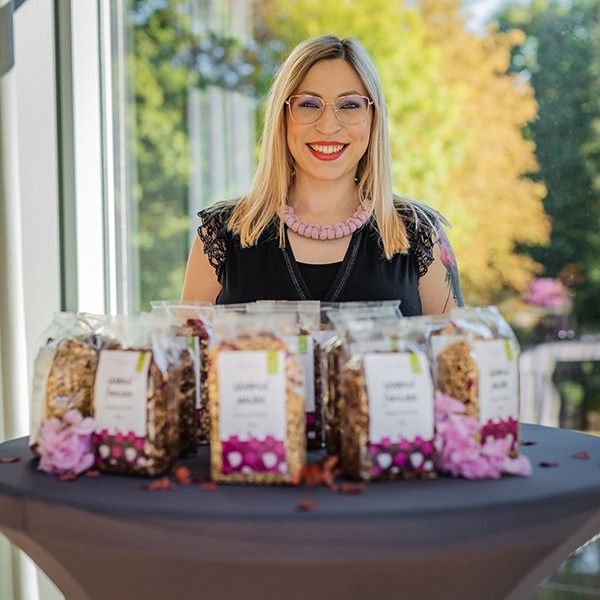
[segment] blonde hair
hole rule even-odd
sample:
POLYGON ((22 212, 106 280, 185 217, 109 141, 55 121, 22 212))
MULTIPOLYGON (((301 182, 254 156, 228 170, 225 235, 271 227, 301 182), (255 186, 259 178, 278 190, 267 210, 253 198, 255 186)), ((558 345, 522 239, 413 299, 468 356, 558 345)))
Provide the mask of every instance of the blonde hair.
MULTIPOLYGON (((391 182, 390 155, 387 111, 380 81, 376 68, 370 56, 360 43, 351 39, 342 39, 329 35, 324 35, 302 42, 292 51, 279 70, 272 86, 267 100, 261 152, 254 180, 249 193, 235 200, 235 207, 228 222, 228 229, 239 235, 242 248, 255 245, 261 235, 274 218, 283 210, 294 173, 294 162, 286 143, 286 100, 293 94, 314 64, 322 60, 343 59, 356 71, 373 103, 373 115, 369 145, 358 166, 356 175, 358 200, 373 207, 373 212, 382 241, 384 256, 389 259, 394 255, 408 250, 409 244, 406 226, 397 209, 398 205, 406 206, 417 219, 417 206, 406 199, 393 196, 391 182)), ((284 223, 279 219, 279 245, 284 246, 284 223)))

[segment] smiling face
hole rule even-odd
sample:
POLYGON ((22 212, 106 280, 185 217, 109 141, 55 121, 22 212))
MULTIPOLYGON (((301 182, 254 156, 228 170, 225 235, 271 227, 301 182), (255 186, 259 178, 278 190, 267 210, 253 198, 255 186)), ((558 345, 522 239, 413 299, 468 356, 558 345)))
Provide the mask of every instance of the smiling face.
POLYGON ((295 91, 293 95, 304 95, 317 96, 327 103, 322 114, 315 122, 308 124, 295 123, 286 113, 286 127, 287 145, 295 163, 296 182, 308 183, 312 181, 327 182, 354 180, 358 164, 368 147, 372 118, 372 107, 368 111, 367 117, 361 124, 349 125, 341 122, 334 113, 333 104, 342 96, 356 95, 369 96, 360 78, 351 66, 344 59, 330 59, 315 63, 295 91))

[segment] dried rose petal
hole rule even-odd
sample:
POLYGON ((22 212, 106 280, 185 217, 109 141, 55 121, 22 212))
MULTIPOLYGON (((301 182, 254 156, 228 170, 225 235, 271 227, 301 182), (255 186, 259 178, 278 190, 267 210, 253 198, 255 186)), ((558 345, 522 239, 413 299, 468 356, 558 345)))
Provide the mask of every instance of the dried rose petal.
POLYGON ((322 464, 323 475, 323 479, 324 483, 330 486, 333 485, 338 470, 336 468, 338 464, 339 460, 339 456, 332 455, 325 458, 322 464))
POLYGON ((365 484, 361 483, 338 483, 330 486, 330 489, 335 492, 343 494, 362 494, 365 490, 365 484))
POLYGON ((536 445, 537 443, 537 441, 524 441, 526 440, 522 441, 519 443, 523 446, 527 446, 536 445))
POLYGON ((540 467, 546 467, 550 468, 554 467, 558 467, 558 462, 546 461, 541 461, 539 464, 540 467))
POLYGON ((295 485, 295 486, 300 484, 302 478, 301 473, 293 475, 292 475, 287 483, 290 485, 295 485))
POLYGON ((144 489, 148 491, 167 490, 173 490, 176 486, 170 481, 168 477, 164 477, 154 481, 150 483, 143 486, 143 490, 144 489))
POLYGON ((201 488, 206 491, 213 491, 217 489, 217 485, 216 482, 209 482, 201 484, 201 488))
POLYGON ((321 465, 316 463, 311 463, 313 464, 308 464, 303 467, 301 474, 304 481, 307 486, 310 487, 321 485, 324 483, 323 470, 321 465))
POLYGON ((574 453, 572 456, 572 458, 577 459, 589 459, 590 457, 588 452, 586 451, 582 451, 580 452, 574 453))
POLYGON ((74 481, 77 479, 77 475, 73 472, 62 473, 58 478, 58 482, 67 482, 74 481))
POLYGON ((178 484, 183 485, 188 485, 192 483, 191 475, 189 468, 184 466, 180 466, 175 469, 175 477, 178 484))
POLYGON ((95 470, 89 470, 85 472, 85 477, 94 478, 98 477, 102 474, 101 473, 98 469, 93 469, 95 470))
POLYGON ((0 464, 4 464, 13 463, 20 461, 22 459, 18 456, 12 456, 8 455, 10 456, 0 456, 0 464))
POLYGON ((297 511, 302 512, 308 512, 316 510, 318 508, 318 504, 316 502, 308 500, 302 500, 297 504, 296 509, 297 511))

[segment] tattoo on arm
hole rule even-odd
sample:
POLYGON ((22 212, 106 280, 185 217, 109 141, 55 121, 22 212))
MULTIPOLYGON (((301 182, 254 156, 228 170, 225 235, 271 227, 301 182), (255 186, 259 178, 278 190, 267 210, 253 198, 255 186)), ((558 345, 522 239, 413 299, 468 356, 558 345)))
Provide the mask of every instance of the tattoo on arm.
POLYGON ((464 306, 456 258, 453 251, 448 238, 442 226, 438 226, 438 238, 437 242, 440 247, 440 259, 446 270, 446 275, 445 279, 448 285, 448 297, 446 301, 446 306, 451 294, 459 307, 464 306))

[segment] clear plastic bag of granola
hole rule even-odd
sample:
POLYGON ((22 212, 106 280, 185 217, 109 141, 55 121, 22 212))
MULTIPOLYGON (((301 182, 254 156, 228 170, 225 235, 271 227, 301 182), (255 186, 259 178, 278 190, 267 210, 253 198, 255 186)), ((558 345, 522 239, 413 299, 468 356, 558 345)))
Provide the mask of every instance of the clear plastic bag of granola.
POLYGON ((334 328, 341 323, 360 319, 366 319, 382 317, 402 317, 401 300, 383 300, 381 301, 357 301, 334 303, 321 303, 321 321, 324 328, 334 328))
POLYGON ((372 328, 377 321, 390 320, 393 324, 403 317, 400 310, 400 301, 391 301, 353 302, 330 304, 322 304, 322 331, 318 338, 317 352, 321 375, 321 391, 324 419, 324 427, 325 447, 328 454, 333 455, 339 454, 340 448, 339 426, 340 376, 340 364, 344 359, 345 345, 344 340, 349 329, 372 328))
POLYGON ((294 315, 287 313, 250 314, 224 311, 214 316, 215 334, 209 349, 208 387, 211 416, 211 476, 215 481, 236 483, 269 484, 298 483, 306 454, 303 373, 297 349, 289 345, 290 336, 296 331, 297 325, 294 315))
POLYGON ((434 411, 434 391, 431 365, 427 351, 426 337, 420 321, 412 318, 399 319, 376 319, 367 326, 365 322, 349 323, 343 341, 345 359, 341 363, 341 399, 338 405, 341 463, 344 474, 348 477, 361 480, 435 478, 434 411))
POLYGON ((213 331, 212 323, 216 308, 211 303, 181 303, 166 301, 152 301, 151 305, 153 314, 162 315, 173 323, 175 328, 175 334, 183 339, 192 359, 192 366, 194 373, 194 381, 193 390, 187 389, 182 391, 184 405, 180 407, 180 432, 182 440, 182 455, 188 455, 195 453, 198 445, 208 444, 210 437, 210 415, 208 405, 208 390, 206 385, 207 373, 207 362, 209 341, 213 331))
POLYGON ((324 445, 324 413, 321 393, 321 381, 320 362, 318 358, 317 339, 319 335, 321 314, 319 301, 300 301, 268 300, 247 304, 247 310, 248 314, 292 314, 296 320, 296 330, 290 338, 289 343, 296 348, 299 354, 304 376, 305 392, 306 436, 307 449, 312 450, 321 449, 324 445))
POLYGON ((488 306, 467 309, 455 309, 449 316, 447 324, 431 337, 431 350, 434 361, 436 389, 461 401, 466 406, 466 414, 478 420, 481 426, 481 440, 489 437, 510 439, 512 456, 518 453, 520 398, 518 361, 520 349, 516 336, 496 306, 488 306))
POLYGON ((190 362, 189 353, 176 335, 172 322, 160 315, 145 313, 138 316, 111 316, 109 327, 114 341, 100 351, 94 389, 96 430, 93 436, 97 467, 103 471, 136 475, 155 476, 168 471, 180 453, 179 416, 180 394, 185 385, 181 380, 188 377, 188 384, 193 383, 193 373, 185 368, 190 362))
POLYGON ((31 393, 29 446, 36 452, 40 427, 43 421, 50 418, 62 419, 69 410, 76 409, 85 417, 93 416, 93 385, 99 350, 103 343, 102 328, 106 318, 100 315, 94 315, 86 313, 56 312, 50 324, 43 332, 34 364, 31 393))

